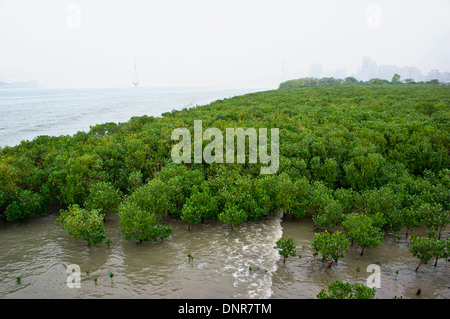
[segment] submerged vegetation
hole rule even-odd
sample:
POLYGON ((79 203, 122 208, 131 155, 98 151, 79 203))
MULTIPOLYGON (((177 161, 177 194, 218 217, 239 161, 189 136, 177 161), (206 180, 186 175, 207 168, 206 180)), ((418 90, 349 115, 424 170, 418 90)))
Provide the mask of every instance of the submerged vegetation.
POLYGON ((81 237, 90 245, 94 245, 105 240, 106 238, 103 223, 103 215, 97 210, 89 210, 80 208, 78 204, 75 204, 70 206, 68 210, 62 210, 59 217, 57 218, 56 222, 61 224, 64 230, 68 231, 70 235, 76 238, 81 237))
POLYGON ((321 254, 322 256, 321 260, 323 263, 328 262, 328 269, 333 263, 337 263, 339 259, 344 257, 344 252, 347 252, 349 249, 349 242, 344 234, 338 231, 334 232, 331 234, 326 231, 315 234, 314 239, 311 243, 314 251, 314 255, 321 254))
POLYGON ((318 293, 317 298, 320 299, 372 299, 375 297, 376 289, 374 288, 370 288, 361 284, 352 284, 338 280, 328 285, 327 289, 323 289, 318 293))
POLYGON ((290 256, 294 257, 297 256, 296 247, 293 238, 290 237, 286 238, 282 237, 277 240, 275 247, 274 245, 274 249, 278 250, 279 254, 283 257, 283 263, 285 263, 287 258, 290 256))
MULTIPOLYGON (((449 124, 450 120, 450 87, 441 85, 402 84, 376 85, 358 85, 350 78, 336 86, 320 86, 276 90, 249 94, 217 101, 204 106, 165 113, 160 117, 134 117, 125 123, 108 123, 91 127, 89 132, 79 132, 72 136, 42 137, 0 150, 0 214, 7 222, 46 213, 45 203, 56 202, 64 207, 58 220, 71 236, 82 237, 90 244, 97 244, 105 240, 103 221, 110 213, 118 213, 122 235, 138 244, 148 240, 157 241, 170 235, 173 229, 163 224, 168 217, 180 218, 189 228, 193 225, 217 218, 234 229, 247 220, 256 220, 283 210, 285 218, 312 217, 318 233, 313 246, 324 262, 337 262, 348 249, 347 240, 360 247, 361 253, 380 244, 385 231, 405 231, 404 235, 411 238, 412 253, 424 262, 432 258, 443 258, 448 255, 448 241, 443 245, 442 231, 449 222, 450 188, 449 124), (227 128, 280 128, 280 160, 278 173, 271 175, 260 175, 261 163, 244 163, 222 164, 212 163, 176 164, 171 159, 171 150, 175 142, 170 139, 174 128, 184 127, 193 132, 194 120, 202 119, 203 127, 216 127, 223 131, 227 128), (420 240, 412 234, 419 225, 424 225, 437 234, 431 240, 420 240), (332 227, 339 227, 343 232, 333 234, 332 227)), ((295 87, 283 83, 280 88, 295 87)))

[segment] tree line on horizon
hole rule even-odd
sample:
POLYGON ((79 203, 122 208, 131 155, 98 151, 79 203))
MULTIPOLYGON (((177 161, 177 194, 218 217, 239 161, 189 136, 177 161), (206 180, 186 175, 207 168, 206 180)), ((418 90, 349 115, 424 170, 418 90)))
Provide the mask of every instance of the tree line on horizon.
POLYGON ((347 77, 344 79, 329 77, 318 78, 310 77, 288 80, 283 82, 279 84, 279 89, 301 88, 308 87, 336 86, 360 85, 378 85, 401 84, 412 84, 439 85, 445 85, 437 79, 432 79, 428 81, 421 81, 417 82, 413 79, 406 79, 403 81, 400 80, 401 76, 395 73, 390 81, 385 79, 378 78, 374 78, 367 81, 360 81, 353 77, 347 77))

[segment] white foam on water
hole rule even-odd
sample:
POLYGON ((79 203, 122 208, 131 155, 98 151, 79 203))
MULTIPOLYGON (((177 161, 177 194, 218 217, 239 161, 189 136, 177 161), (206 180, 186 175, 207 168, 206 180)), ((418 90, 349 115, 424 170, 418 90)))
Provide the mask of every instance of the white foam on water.
POLYGON ((230 272, 234 281, 233 285, 236 289, 235 298, 249 298, 266 299, 271 297, 273 293, 272 288, 271 290, 273 273, 277 270, 277 262, 279 259, 279 253, 273 248, 278 238, 282 237, 281 214, 277 214, 269 217, 261 221, 254 221, 245 223, 234 230, 238 232, 236 239, 232 240, 227 248, 227 256, 223 270, 226 274, 230 272), (249 267, 253 268, 250 271, 249 267))

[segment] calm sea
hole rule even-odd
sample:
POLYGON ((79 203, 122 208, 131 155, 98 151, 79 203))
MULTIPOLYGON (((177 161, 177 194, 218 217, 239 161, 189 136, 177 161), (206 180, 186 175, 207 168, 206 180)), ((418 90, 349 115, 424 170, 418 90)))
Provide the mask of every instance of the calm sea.
POLYGON ((79 131, 89 131, 90 126, 111 122, 125 122, 134 116, 159 116, 165 112, 207 104, 213 101, 234 96, 264 90, 262 89, 228 89, 198 88, 159 88, 129 87, 131 88, 107 89, 0 89, 0 147, 18 145, 23 140, 31 140, 40 135, 56 136, 61 135, 72 135, 79 131))

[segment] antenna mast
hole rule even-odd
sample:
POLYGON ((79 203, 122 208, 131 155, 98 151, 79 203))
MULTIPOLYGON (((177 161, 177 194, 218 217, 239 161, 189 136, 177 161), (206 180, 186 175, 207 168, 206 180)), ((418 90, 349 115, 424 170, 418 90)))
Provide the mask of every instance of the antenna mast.
POLYGON ((136 60, 136 56, 134 59, 134 68, 133 83, 133 84, 136 88, 139 83, 138 80, 137 71, 136 60))

